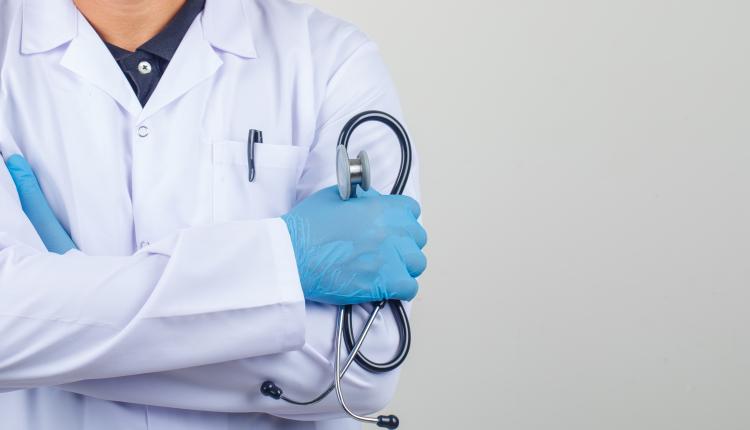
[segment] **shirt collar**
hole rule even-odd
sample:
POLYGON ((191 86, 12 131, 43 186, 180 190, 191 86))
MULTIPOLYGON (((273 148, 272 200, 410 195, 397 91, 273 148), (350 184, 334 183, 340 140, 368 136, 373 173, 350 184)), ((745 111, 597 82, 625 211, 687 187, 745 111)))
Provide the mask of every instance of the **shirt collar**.
MULTIPOLYGON (((69 42, 77 36, 78 32, 77 16, 78 12, 72 0, 24 0, 22 12, 22 45, 21 50, 23 54, 34 54, 49 51, 69 42)), ((205 39, 215 48, 245 58, 257 58, 250 18, 246 12, 243 0, 205 0, 205 5, 202 22, 205 39)))
POLYGON ((116 61, 120 61, 128 57, 133 54, 133 53, 125 49, 119 47, 115 45, 111 44, 105 42, 106 46, 113 56, 116 61))
POLYGON ((169 23, 161 32, 148 41, 141 45, 138 49, 158 56, 167 61, 171 60, 190 26, 203 9, 205 4, 205 0, 187 0, 186 2, 169 23))

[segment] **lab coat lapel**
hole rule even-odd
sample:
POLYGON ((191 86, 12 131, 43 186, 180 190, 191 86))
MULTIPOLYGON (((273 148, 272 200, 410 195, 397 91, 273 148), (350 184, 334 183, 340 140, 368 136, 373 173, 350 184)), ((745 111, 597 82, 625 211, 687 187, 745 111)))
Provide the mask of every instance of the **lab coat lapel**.
POLYGON ((78 34, 70 43, 61 61, 61 65, 107 93, 119 103, 122 107, 135 116, 139 115, 142 109, 140 104, 132 88, 111 54, 100 37, 82 14, 78 13, 78 34))
POLYGON ((77 19, 78 12, 72 1, 68 0, 25 0, 22 5, 22 35, 21 52, 25 55, 33 55, 49 51, 71 41, 77 34, 77 19))
POLYGON ((242 0, 207 0, 201 22, 203 26, 206 39, 216 49, 247 59, 257 58, 257 52, 255 46, 251 21, 246 11, 242 0))
POLYGON ((214 75, 221 66, 223 62, 204 37, 200 19, 196 19, 188 31, 174 55, 155 90, 144 108, 139 121, 143 121, 185 94, 200 83, 214 75))

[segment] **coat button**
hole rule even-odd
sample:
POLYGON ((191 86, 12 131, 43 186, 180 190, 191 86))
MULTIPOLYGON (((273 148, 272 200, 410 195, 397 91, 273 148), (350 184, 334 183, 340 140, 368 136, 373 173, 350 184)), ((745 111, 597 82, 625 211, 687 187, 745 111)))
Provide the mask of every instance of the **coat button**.
POLYGON ((146 241, 141 241, 139 244, 139 249, 142 249, 150 245, 150 242, 146 241))
POLYGON ((149 134, 149 128, 146 126, 140 126, 137 132, 139 137, 144 138, 148 136, 149 134))
POLYGON ((145 75, 151 73, 152 69, 152 65, 147 61, 141 61, 138 65, 138 70, 140 74, 145 75))

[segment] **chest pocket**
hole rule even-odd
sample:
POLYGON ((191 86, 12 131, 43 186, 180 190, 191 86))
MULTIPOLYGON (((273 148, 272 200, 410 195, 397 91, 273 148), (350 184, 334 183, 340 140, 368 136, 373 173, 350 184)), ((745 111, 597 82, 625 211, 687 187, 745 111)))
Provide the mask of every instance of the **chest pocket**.
POLYGON ((277 217, 288 212, 295 203, 297 184, 301 176, 308 154, 308 148, 267 143, 257 144, 255 150, 255 167, 256 175, 253 182, 249 181, 249 170, 247 148, 247 143, 238 141, 213 141, 212 145, 213 157, 213 220, 219 222, 277 217))

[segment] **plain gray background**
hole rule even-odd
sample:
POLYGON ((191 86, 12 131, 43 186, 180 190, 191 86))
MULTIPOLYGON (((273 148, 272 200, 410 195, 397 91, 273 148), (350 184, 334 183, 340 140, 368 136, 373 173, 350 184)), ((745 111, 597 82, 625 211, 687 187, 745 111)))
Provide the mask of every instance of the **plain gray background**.
POLYGON ((388 410, 401 415, 404 429, 660 429, 750 429, 750 48, 750 1, 589 0, 448 1, 436 0, 317 0, 312 3, 359 26, 378 42, 398 84, 410 128, 422 156, 425 221, 432 238, 428 250, 430 265, 414 310, 415 345, 395 401, 388 410))

